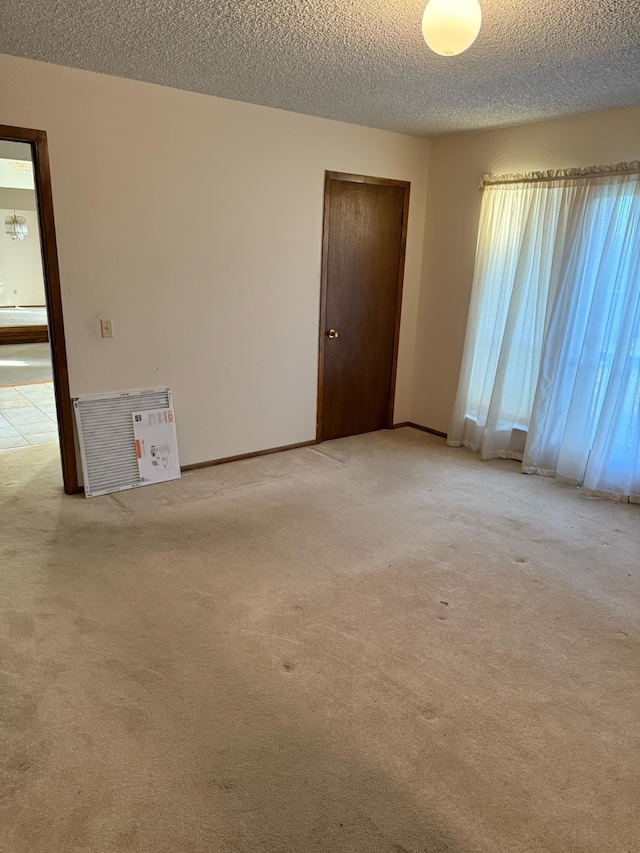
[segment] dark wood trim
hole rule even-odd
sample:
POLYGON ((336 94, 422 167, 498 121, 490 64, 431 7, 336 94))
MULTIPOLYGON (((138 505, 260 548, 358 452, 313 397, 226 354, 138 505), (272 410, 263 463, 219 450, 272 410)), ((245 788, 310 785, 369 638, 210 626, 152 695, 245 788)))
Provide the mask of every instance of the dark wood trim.
POLYGON ((338 173, 329 172, 325 172, 323 228, 322 243, 321 270, 319 325, 319 355, 317 401, 316 438, 317 443, 321 441, 323 406, 324 367, 325 345, 326 306, 327 296, 327 281, 328 275, 327 266, 329 242, 329 220, 331 196, 331 182, 338 173))
MULTIPOLYGON (((219 465, 273 454, 290 450, 318 445, 322 443, 316 439, 287 445, 280 446, 233 456, 220 458, 212 460, 181 466, 181 471, 186 472, 219 465)), ((402 423, 393 424, 391 429, 397 429, 405 427, 410 427, 419 430, 441 437, 446 438, 448 434, 407 421, 402 423)))
POLYGON ((404 195, 403 218, 401 237, 396 304, 391 376, 387 424, 388 428, 392 428, 394 412, 402 301, 410 192, 410 182, 405 181, 330 171, 325 171, 324 203, 319 320, 319 354, 317 408, 316 441, 320 443, 322 432, 325 332, 327 291, 327 276, 329 237, 329 218, 331 195, 331 181, 338 181, 395 187, 402 188, 404 195))
POLYGON ((16 326, 0 327, 0 345, 39 343, 49 342, 48 327, 46 326, 16 326))
POLYGON ((449 435, 447 433, 424 426, 417 424, 413 422, 405 421, 407 422, 397 423, 392 425, 391 429, 397 429, 407 427, 413 428, 436 436, 441 437, 446 439, 449 435))
POLYGON ((48 328, 45 324, 44 326, 16 326, 0 327, 0 345, 38 343, 45 343, 49 341, 48 328))
POLYGON ((335 180, 353 183, 360 183, 364 184, 388 186, 402 188, 406 188, 410 186, 409 182, 400 180, 383 178, 331 171, 326 171, 326 180, 335 180))
POLYGON ((185 472, 243 460, 272 454, 289 450, 313 446, 319 443, 315 440, 312 440, 303 442, 271 448, 228 457, 181 466, 181 471, 185 472))
POLYGON ((64 489, 67 494, 75 494, 79 492, 73 421, 73 411, 69 385, 59 268, 56 240, 52 190, 46 132, 39 130, 0 125, 0 139, 27 143, 31 144, 39 220, 46 300, 52 360, 64 489))
POLYGON ((403 222, 400 243, 400 253, 396 302, 392 368, 387 423, 388 427, 393 426, 396 387, 398 358, 400 334, 401 312, 404 277, 409 208, 410 182, 396 182, 392 185, 403 187, 404 193, 403 222))

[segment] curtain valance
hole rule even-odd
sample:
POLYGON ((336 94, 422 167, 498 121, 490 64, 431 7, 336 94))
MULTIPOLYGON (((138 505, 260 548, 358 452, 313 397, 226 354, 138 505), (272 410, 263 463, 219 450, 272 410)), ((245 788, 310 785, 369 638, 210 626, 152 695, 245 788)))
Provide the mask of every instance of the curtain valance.
POLYGON ((611 165, 601 165, 577 168, 572 168, 530 172, 494 175, 484 175, 479 185, 480 189, 498 185, 542 183, 563 183, 574 180, 601 178, 629 175, 640 175, 640 160, 629 161, 611 165))

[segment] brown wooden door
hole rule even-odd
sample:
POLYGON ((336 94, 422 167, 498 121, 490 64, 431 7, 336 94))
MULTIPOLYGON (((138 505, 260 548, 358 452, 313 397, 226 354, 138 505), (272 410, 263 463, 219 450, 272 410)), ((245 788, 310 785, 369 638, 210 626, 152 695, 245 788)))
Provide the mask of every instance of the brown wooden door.
POLYGON ((325 215, 323 252, 318 423, 318 440, 325 440, 386 428, 392 425, 395 379, 409 192, 409 183, 335 173, 327 173, 325 192, 325 215))

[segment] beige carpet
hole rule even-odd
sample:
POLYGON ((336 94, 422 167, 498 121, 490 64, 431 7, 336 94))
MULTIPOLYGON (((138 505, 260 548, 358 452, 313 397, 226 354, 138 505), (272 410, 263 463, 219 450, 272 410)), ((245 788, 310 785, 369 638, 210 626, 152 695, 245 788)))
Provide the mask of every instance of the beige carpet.
POLYGON ((404 428, 192 473, 181 481, 94 500, 61 496, 55 447, 37 447, 0 453, 2 749, 0 848, 5 853, 140 851, 151 853, 378 853, 636 853, 640 848, 640 508, 584 499, 578 492, 542 478, 521 476, 514 462, 485 463, 428 435, 404 428))

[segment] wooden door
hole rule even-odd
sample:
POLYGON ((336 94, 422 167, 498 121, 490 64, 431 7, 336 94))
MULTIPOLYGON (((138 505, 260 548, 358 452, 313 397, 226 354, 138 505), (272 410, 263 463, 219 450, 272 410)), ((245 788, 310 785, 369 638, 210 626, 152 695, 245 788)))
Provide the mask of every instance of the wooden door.
POLYGON ((402 286, 410 184, 405 182, 328 172, 325 185, 325 213, 323 242, 318 421, 318 440, 325 440, 387 428, 392 425, 402 286))

